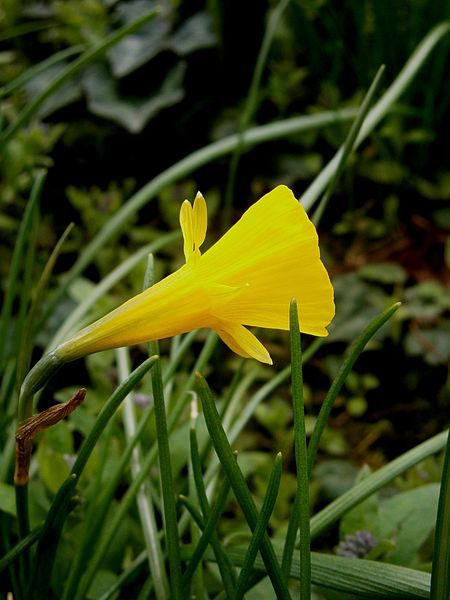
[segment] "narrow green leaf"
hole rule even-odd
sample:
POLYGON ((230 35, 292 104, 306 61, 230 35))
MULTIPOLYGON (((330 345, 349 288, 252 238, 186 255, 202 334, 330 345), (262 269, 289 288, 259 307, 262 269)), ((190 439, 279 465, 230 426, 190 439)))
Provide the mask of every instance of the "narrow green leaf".
MULTIPOLYGON (((446 21, 435 26, 419 44, 391 85, 368 114, 358 135, 354 146, 357 148, 363 140, 367 138, 370 134, 391 109, 415 78, 434 48, 450 30, 450 22, 446 21)), ((323 192, 333 176, 341 159, 343 148, 342 146, 330 162, 321 171, 302 196, 301 202, 308 212, 323 192)))
POLYGON ((7 567, 13 563, 23 552, 34 544, 39 538, 42 532, 42 527, 40 526, 34 529, 23 539, 19 542, 3 556, 0 560, 0 573, 7 567))
MULTIPOLYGON (((397 600, 429 598, 430 580, 430 574, 409 568, 363 559, 352 559, 312 552, 312 582, 316 585, 332 590, 336 593, 342 592, 365 599, 397 600)), ((245 547, 234 546, 227 549, 228 556, 235 565, 242 565, 247 551, 245 547)), ((300 575, 300 560, 298 550, 294 555, 290 577, 298 579, 300 575)), ((263 559, 257 556, 255 562, 255 568, 261 571, 265 570, 263 559)), ((214 561, 214 554, 208 549, 206 553, 207 560, 214 561)), ((193 550, 187 548, 183 553, 183 557, 188 558, 193 550)), ((282 549, 280 546, 277 550, 277 555, 281 557, 282 549)))
MULTIPOLYGON (((187 593, 196 598, 206 598, 206 592, 203 569, 200 561, 202 554, 197 562, 188 565, 182 577, 182 584, 183 588, 187 593), (187 571, 190 571, 188 577, 185 576, 187 571)), ((190 457, 188 463, 188 485, 189 497, 198 503, 198 495, 192 458, 190 457)), ((201 536, 201 530, 192 518, 190 521, 190 542, 193 547, 197 547, 201 536)), ((198 404, 196 394, 193 393, 190 409, 191 429, 195 429, 198 416, 198 404)), ((181 538, 183 533, 180 529, 181 518, 178 523, 181 538)), ((171 355, 174 348, 175 337, 171 347, 171 355)), ((192 456, 192 448, 190 453, 192 456)))
POLYGON ((365 119, 369 110, 385 69, 383 64, 378 70, 376 75, 369 88, 361 104, 356 117, 350 129, 342 147, 342 152, 340 156, 335 170, 324 194, 312 218, 313 222, 317 227, 325 209, 333 193, 339 178, 346 165, 347 161, 355 146, 356 139, 363 125, 365 119))
POLYGON ((0 42, 6 41, 12 39, 16 37, 21 37, 26 34, 44 30, 55 26, 55 22, 49 21, 41 22, 43 21, 35 21, 33 22, 29 22, 14 26, 1 32, 0 37, 0 42))
POLYGON ((256 556, 260 547, 264 534, 267 530, 268 524, 273 511, 278 494, 282 471, 282 456, 279 452, 275 459, 274 466, 269 481, 257 523, 254 530, 251 541, 247 550, 239 576, 236 589, 235 600, 241 600, 248 587, 249 580, 256 556))
MULTIPOLYGON (((154 402, 154 410, 158 451, 163 507, 164 527, 167 551, 168 555, 170 576, 169 581, 172 600, 181 600, 182 594, 180 545, 175 497, 175 490, 173 480, 169 444, 169 434, 167 422, 162 374, 160 359, 152 371, 152 383, 154 402)), ((144 286, 149 287, 154 281, 154 267, 153 256, 149 255, 144 281, 144 286)), ((159 345, 157 341, 149 342, 149 353, 159 353, 159 345)))
MULTIPOLYGON (((190 435, 191 458, 198 499, 203 515, 203 521, 206 523, 211 517, 211 511, 204 484, 197 439, 195 429, 191 427, 190 435)), ((234 593, 236 584, 236 579, 233 571, 219 540, 218 536, 215 530, 211 530, 210 541, 216 556, 224 587, 228 596, 232 597, 234 593)))
POLYGON ((46 59, 36 64, 29 68, 4 87, 0 89, 0 99, 9 96, 11 93, 25 84, 29 81, 54 65, 66 59, 82 52, 86 48, 82 45, 77 45, 55 53, 46 59))
MULTIPOLYGON (((153 581, 156 600, 162 600, 167 598, 168 583, 164 565, 164 560, 159 540, 152 498, 151 484, 148 479, 138 492, 136 499, 142 531, 147 550, 150 571, 153 581)), ((135 436, 137 429, 133 395, 129 394, 125 399, 122 415, 124 425, 125 437, 127 444, 135 436)), ((119 375, 122 382, 127 380, 130 375, 128 348, 119 348, 117 351, 119 375)), ((133 478, 137 476, 141 470, 142 460, 142 451, 138 441, 131 455, 131 471, 133 478)))
POLYGON ((211 542, 211 537, 214 532, 227 501, 230 489, 229 479, 225 478, 220 488, 216 499, 212 508, 209 516, 203 528, 203 533, 196 546, 183 577, 183 587, 187 588, 194 572, 201 560, 204 554, 206 549, 211 542))
POLYGON ((84 440, 72 469, 71 473, 76 475, 79 479, 89 458, 99 438, 109 421, 114 415, 126 396, 131 391, 150 369, 152 369, 158 362, 159 357, 153 355, 136 368, 131 374, 128 379, 119 385, 104 405, 98 416, 88 437, 84 440))
POLYGON ((309 473, 311 473, 319 445, 321 436, 325 428, 327 421, 335 400, 354 364, 362 352, 369 341, 381 327, 397 310, 402 304, 398 302, 389 307, 369 323, 367 327, 353 343, 350 347, 348 355, 342 364, 328 392, 320 410, 308 447, 308 457, 309 473))
MULTIPOLYGON (((284 382, 288 380, 291 374, 291 366, 288 365, 255 392, 245 404, 239 414, 236 420, 227 432, 230 443, 234 443, 245 426, 252 417, 257 407, 279 386, 284 382)), ((323 344, 325 338, 317 338, 302 355, 302 364, 305 364, 317 351, 323 344)), ((213 478, 219 467, 220 463, 216 456, 210 462, 205 475, 205 483, 209 484, 213 478)), ((224 416, 224 426, 225 424, 225 419, 227 415, 224 416)))
POLYGON ((21 348, 20 348, 17 372, 17 381, 21 384, 24 378, 25 374, 29 369, 36 315, 37 310, 44 294, 45 290, 58 257, 66 240, 74 225, 72 222, 65 230, 55 246, 45 266, 37 283, 34 287, 31 297, 31 303, 23 330, 26 334, 22 336, 21 348))
POLYGON ((27 245, 27 241, 39 203, 46 176, 46 171, 40 171, 35 178, 31 192, 30 199, 26 207, 20 226, 11 262, 11 266, 9 272, 5 288, 5 296, 3 302, 0 318, 0 365, 4 365, 3 361, 6 355, 6 341, 10 338, 5 334, 11 317, 13 304, 17 291, 20 271, 24 258, 27 245))
MULTIPOLYGON (((197 377, 197 387, 202 403, 205 420, 217 454, 252 532, 254 531, 258 520, 258 513, 241 471, 237 464, 225 433, 222 427, 212 394, 204 378, 198 372, 197 377)), ((290 595, 288 590, 268 535, 264 534, 261 543, 260 550, 273 586, 278 598, 283 599, 289 599, 290 595)))
POLYGON ((309 490, 309 480, 308 459, 306 443, 305 411, 303 393, 302 358, 299 320, 296 300, 292 299, 290 306, 290 331, 292 386, 292 393, 294 413, 294 435, 297 485, 294 509, 290 517, 283 555, 282 566, 283 572, 287 577, 291 566, 295 540, 298 528, 300 527, 300 600, 307 600, 311 595, 311 581, 310 528, 309 517, 310 513, 309 490))
POLYGON ((311 538, 314 539, 338 520, 344 514, 397 477, 404 472, 429 456, 443 449, 447 441, 448 432, 443 432, 426 441, 392 461, 374 473, 365 478, 359 483, 324 508, 311 518, 311 538))
MULTIPOLYGON (((92 520, 88 519, 88 526, 78 548, 67 577, 62 600, 67 600, 73 598, 76 586, 80 580, 92 555, 93 549, 102 531, 108 511, 111 507, 115 492, 121 481, 125 470, 130 460, 133 450, 137 443, 142 437, 151 417, 153 413, 153 406, 149 406, 143 415, 135 434, 127 445, 115 470, 114 475, 104 488, 101 496, 92 513, 92 520)), ((145 553, 145 560, 147 561, 147 553, 145 553)))
POLYGON ((69 512, 71 498, 77 482, 77 475, 71 474, 61 486, 47 514, 39 540, 34 559, 33 569, 29 583, 29 594, 37 598, 44 598, 48 597, 48 591, 51 579, 51 573, 57 548, 64 524, 69 512))
POLYGON ((443 468, 436 526, 433 562, 431 584, 431 600, 448 600, 450 597, 450 433, 447 436, 447 444, 443 468))

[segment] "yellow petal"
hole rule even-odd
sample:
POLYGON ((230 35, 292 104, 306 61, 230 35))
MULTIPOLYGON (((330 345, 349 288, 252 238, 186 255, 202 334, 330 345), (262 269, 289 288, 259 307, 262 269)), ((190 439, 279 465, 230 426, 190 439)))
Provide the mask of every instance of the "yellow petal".
POLYGON ((182 204, 180 211, 180 224, 184 240, 184 254, 187 263, 193 253, 194 245, 192 207, 189 201, 185 200, 182 204))
POLYGON ((268 364, 273 364, 270 356, 267 350, 259 340, 247 329, 241 325, 221 322, 215 329, 225 344, 238 355, 248 358, 254 358, 259 361, 268 364))
POLYGON ((198 192, 195 199, 193 207, 193 228, 194 248, 198 250, 205 240, 207 228, 207 206, 204 198, 202 194, 198 192))
POLYGON ((221 306, 214 306, 215 316, 219 319, 251 326, 285 329, 289 329, 289 305, 293 296, 297 299, 301 331, 320 336, 328 335, 326 328, 334 315, 333 289, 325 268, 320 259, 317 233, 306 213, 293 194, 286 186, 278 186, 249 208, 242 217, 215 245, 201 257, 199 277, 220 279, 220 283, 243 291, 230 301, 225 298, 221 306))

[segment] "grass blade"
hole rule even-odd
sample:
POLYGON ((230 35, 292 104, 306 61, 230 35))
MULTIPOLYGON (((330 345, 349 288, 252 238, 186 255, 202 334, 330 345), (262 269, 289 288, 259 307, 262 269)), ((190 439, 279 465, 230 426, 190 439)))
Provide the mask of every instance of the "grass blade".
POLYGON ((306 444, 305 412, 303 392, 302 360, 301 341, 297 305, 295 298, 290 305, 290 333, 291 355, 292 389, 294 416, 294 438, 297 486, 294 507, 289 523, 283 555, 282 566, 283 573, 286 577, 290 571, 296 536, 299 526, 300 528, 300 600, 307 600, 311 595, 311 583, 310 526, 309 517, 310 513, 308 460, 306 444))
POLYGON ((259 549, 264 535, 267 529, 269 521, 273 511, 278 494, 282 471, 282 454, 278 453, 275 459, 274 466, 269 481, 257 523, 250 543, 246 553, 238 580, 236 589, 235 600, 239 600, 243 599, 245 593, 248 588, 249 578, 259 549))
POLYGON ((6 568, 12 564, 23 552, 34 544, 39 538, 42 532, 42 527, 40 526, 34 529, 23 539, 19 542, 4 555, 0 560, 0 573, 6 568))
POLYGON ((310 441, 308 447, 308 462, 310 475, 318 449, 321 437, 333 405, 336 398, 355 362, 362 352, 368 342, 380 328, 396 312, 400 305, 398 302, 389 307, 379 315, 373 319, 362 333, 352 344, 348 355, 342 364, 328 392, 320 410, 310 441))
POLYGON ((80 477, 89 458, 100 436, 110 420, 114 415, 126 396, 131 391, 150 369, 154 368, 158 361, 158 356, 152 356, 136 368, 131 374, 128 379, 119 385, 104 405, 97 418, 88 436, 84 441, 77 456, 71 472, 79 478, 80 477))
POLYGON ((0 99, 8 96, 13 92, 40 74, 56 64, 66 59, 82 52, 86 48, 82 45, 77 45, 55 53, 46 59, 36 64, 29 68, 4 87, 0 89, 0 99))
MULTIPOLYGON (((120 483, 124 472, 130 460, 133 449, 142 436, 149 422, 150 418, 153 413, 153 408, 151 405, 146 411, 142 417, 138 427, 136 433, 127 445, 122 455, 120 462, 115 471, 114 476, 105 487, 97 505, 95 507, 95 514, 93 517, 92 522, 88 522, 88 526, 71 566, 64 591, 62 600, 67 600, 72 598, 75 592, 76 585, 81 579, 83 573, 91 557, 96 541, 100 538, 107 514, 113 500, 115 492, 120 483)), ((148 562, 147 554, 144 553, 146 562, 148 562)))
POLYGON ((31 297, 31 303, 25 323, 24 328, 25 334, 22 339, 18 362, 17 373, 17 382, 21 384, 27 371, 29 370, 34 330, 35 326, 36 313, 57 260, 64 244, 74 225, 72 222, 65 230, 55 246, 45 266, 37 283, 34 287, 31 297))
POLYGON ((77 482, 77 475, 71 474, 61 486, 51 505, 44 523, 36 551, 33 569, 29 583, 29 597, 44 598, 48 597, 48 592, 51 579, 51 573, 57 548, 64 524, 69 511, 71 499, 77 482))
MULTIPOLYGON (((160 362, 158 359, 152 373, 152 379, 154 402, 154 409, 160 470, 166 542, 169 561, 170 577, 170 586, 173 599, 178 600, 182 598, 181 575, 181 562, 179 548, 180 547, 173 480, 169 446, 169 442, 163 385, 160 362)), ((153 350, 156 346, 156 342, 152 342, 153 350)))
MULTIPOLYGON (((248 489, 243 475, 235 460, 234 455, 222 426, 211 392, 204 378, 198 372, 197 377, 197 387, 202 403, 206 423, 216 452, 227 476, 236 497, 243 511, 252 532, 254 531, 258 520, 258 512, 248 489)), ((260 549, 269 576, 278 598, 282 599, 290 599, 290 595, 288 590, 272 545, 266 533, 262 539, 260 549)))
MULTIPOLYGON (((138 491, 136 499, 142 531, 147 551, 150 573, 151 573, 157 600, 167 598, 168 583, 164 567, 164 561, 160 545, 149 480, 138 491)), ((123 417, 125 436, 127 443, 135 436, 137 429, 133 397, 129 394, 124 401, 123 417)), ((121 348, 117 349, 119 376, 121 381, 126 381, 130 374, 129 363, 129 353, 127 348, 121 348)), ((131 471, 133 478, 140 473, 142 461, 142 452, 138 442, 133 450, 131 458, 131 471)))
POLYGON ((216 501, 215 501, 210 513, 209 517, 204 526, 202 535, 193 553, 183 577, 183 587, 187 588, 193 575, 205 552, 207 547, 211 542, 211 537, 214 531, 225 506, 230 490, 230 485, 228 479, 225 478, 219 490, 216 501))
POLYGON ((385 69, 383 64, 378 71, 362 102, 355 120, 350 129, 342 147, 342 152, 335 171, 319 204, 312 218, 313 223, 318 226, 324 211, 334 190, 338 180, 345 166, 347 161, 355 146, 355 142, 364 122, 369 110, 385 69))
MULTIPOLYGON (((439 24, 430 31, 420 43, 394 81, 369 113, 362 126, 355 143, 355 149, 369 135, 386 115, 412 82, 434 48, 450 30, 450 22, 444 22, 439 24)), ((332 178, 339 164, 343 151, 343 147, 341 147, 330 162, 323 169, 302 196, 301 201, 304 207, 308 211, 321 195, 332 178)))
POLYGON ((450 435, 448 435, 447 444, 443 468, 441 486, 439 499, 435 538, 431 585, 431 600, 447 600, 450 596, 450 435))
POLYGON ((444 448, 447 442, 448 432, 446 431, 437 435, 407 452, 370 475, 324 508, 311 518, 311 538, 314 539, 333 524, 347 512, 371 495, 393 480, 399 475, 429 456, 438 452, 444 448))
MULTIPOLYGON (((203 520, 206 524, 211 518, 211 511, 204 484, 203 477, 196 433, 195 429, 191 427, 190 435, 191 458, 198 499, 203 515, 203 520)), ((236 579, 234 573, 223 549, 221 546, 216 530, 212 529, 210 537, 211 545, 215 553, 225 591, 228 597, 233 597, 236 584, 236 579)))
POLYGON ((44 183, 47 175, 46 171, 40 171, 37 175, 33 184, 29 201, 26 206, 23 218, 21 222, 13 254, 11 261, 11 265, 6 283, 4 300, 0 317, 0 371, 3 370, 4 359, 6 355, 6 341, 8 338, 6 332, 11 316, 14 301, 16 294, 20 269, 22 265, 28 238, 30 231, 38 206, 44 183))
MULTIPOLYGON (((337 594, 341 592, 364 599, 395 600, 414 600, 429 598, 430 580, 430 575, 424 572, 395 565, 362 559, 351 559, 312 552, 312 581, 315 585, 334 590, 337 594)), ((227 553, 234 565, 242 565, 247 549, 239 546, 232 546, 227 549, 227 553)), ((294 554, 290 577, 298 579, 300 572, 300 560, 298 550, 294 554)), ((255 562, 255 569, 265 572, 264 561, 257 555, 255 562)), ((207 560, 214 560, 214 554, 208 549, 207 554, 207 560)), ((187 559, 190 555, 191 549, 186 549, 183 554, 187 559)), ((277 555, 281 556, 282 550, 281 545, 277 550, 277 555)))

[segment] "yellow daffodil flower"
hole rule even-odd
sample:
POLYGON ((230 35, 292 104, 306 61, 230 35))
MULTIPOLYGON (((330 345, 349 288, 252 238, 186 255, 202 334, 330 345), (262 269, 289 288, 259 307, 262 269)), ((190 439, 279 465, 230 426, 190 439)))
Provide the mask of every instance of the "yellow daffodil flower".
POLYGON ((327 327, 334 315, 333 289, 326 270, 320 259, 317 232, 301 205, 287 186, 278 186, 250 207, 236 224, 206 252, 202 255, 200 249, 205 239, 207 227, 207 208, 203 196, 198 193, 192 206, 187 200, 181 206, 180 221, 184 239, 185 265, 147 290, 132 298, 105 316, 74 335, 55 349, 54 355, 64 362, 103 350, 166 338, 204 327, 213 329, 232 350, 241 356, 254 358, 264 363, 272 363, 269 353, 261 343, 245 326, 251 326, 289 330, 289 304, 293 297, 297 299, 301 332, 320 336, 327 336, 327 327))

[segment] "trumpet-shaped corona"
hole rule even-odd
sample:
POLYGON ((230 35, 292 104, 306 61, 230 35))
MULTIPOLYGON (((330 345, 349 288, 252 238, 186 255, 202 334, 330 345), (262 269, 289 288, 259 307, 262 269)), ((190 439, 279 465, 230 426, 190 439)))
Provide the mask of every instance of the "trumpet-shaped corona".
POLYGON ((320 259, 317 232, 301 205, 287 186, 278 186, 250 207, 236 224, 206 252, 202 255, 200 249, 205 239, 207 227, 207 208, 203 196, 198 193, 192 206, 187 200, 181 205, 180 222, 184 240, 185 265, 147 290, 132 298, 105 316, 74 335, 55 349, 56 356, 65 362, 102 350, 162 339, 203 327, 214 329, 224 342, 237 354, 271 364, 271 359, 267 350, 246 326, 289 330, 289 302, 294 296, 298 303, 300 331, 318 336, 327 336, 327 327, 334 315, 333 289, 326 270, 320 259))

